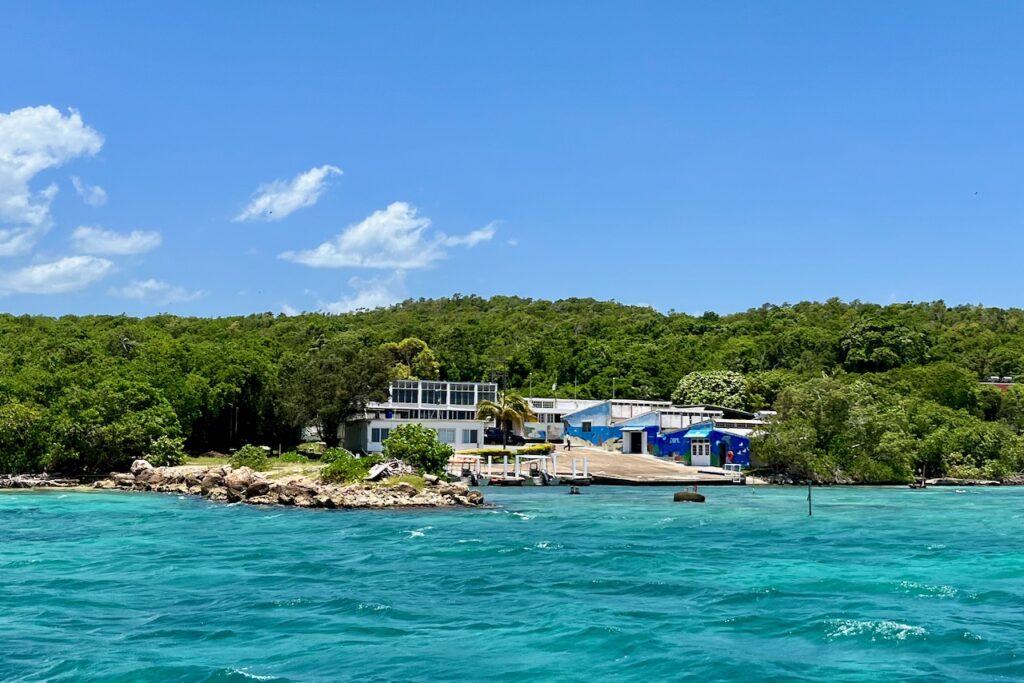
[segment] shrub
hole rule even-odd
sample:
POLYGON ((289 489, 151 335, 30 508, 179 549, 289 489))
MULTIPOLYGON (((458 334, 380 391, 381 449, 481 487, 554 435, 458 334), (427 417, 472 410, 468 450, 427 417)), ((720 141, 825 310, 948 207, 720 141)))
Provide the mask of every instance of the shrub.
POLYGON ((182 465, 185 461, 186 455, 183 448, 184 440, 179 437, 171 437, 163 435, 153 441, 144 457, 153 467, 174 466, 182 465))
POLYGON ((297 446, 296 449, 300 454, 304 454, 308 456, 318 456, 324 453, 326 446, 323 442, 305 442, 297 446))
POLYGON ((358 458, 343 449, 330 449, 341 452, 335 454, 330 463, 320 471, 320 479, 327 483, 343 483, 363 480, 368 474, 370 469, 381 461, 379 457, 370 456, 358 458))
POLYGON ((245 466, 258 471, 268 470, 269 466, 269 461, 264 450, 256 446, 247 444, 237 451, 230 459, 229 464, 234 468, 239 468, 245 466))
POLYGON ((278 459, 280 463, 308 463, 309 459, 304 455, 295 451, 291 451, 281 454, 278 459))
POLYGON ((446 465, 454 452, 452 446, 438 441, 436 431, 417 424, 406 424, 393 429, 383 444, 385 458, 396 458, 417 469, 426 473, 439 475, 444 473, 446 465))
POLYGON ((322 463, 329 464, 341 459, 350 458, 355 458, 355 455, 346 449, 339 447, 331 448, 325 450, 320 458, 322 463))

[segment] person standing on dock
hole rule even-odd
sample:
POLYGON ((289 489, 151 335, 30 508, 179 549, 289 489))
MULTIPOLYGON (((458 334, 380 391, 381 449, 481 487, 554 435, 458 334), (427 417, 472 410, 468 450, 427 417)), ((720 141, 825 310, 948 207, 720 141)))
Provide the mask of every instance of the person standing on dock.
POLYGON ((569 451, 571 451, 571 442, 568 436, 566 436, 564 450, 569 451))

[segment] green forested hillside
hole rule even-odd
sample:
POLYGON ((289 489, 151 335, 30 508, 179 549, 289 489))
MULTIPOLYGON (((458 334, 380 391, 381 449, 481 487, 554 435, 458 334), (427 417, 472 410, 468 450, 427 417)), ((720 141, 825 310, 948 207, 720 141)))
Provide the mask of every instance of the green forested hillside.
POLYGON ((455 380, 490 380, 537 395, 608 397, 615 388, 617 397, 669 398, 682 376, 695 371, 729 369, 744 374, 746 408, 779 408, 782 414, 761 449, 767 462, 784 469, 801 454, 800 472, 827 478, 839 470, 862 480, 902 480, 925 462, 936 475, 943 471, 1002 474, 1016 470, 1017 435, 1024 426, 1024 396, 1015 389, 1005 395, 977 384, 987 375, 1024 375, 1024 311, 933 303, 885 306, 837 301, 761 307, 740 314, 691 316, 580 298, 553 302, 504 297, 456 297, 409 302, 387 309, 336 316, 313 314, 291 317, 266 314, 216 319, 194 319, 162 315, 149 318, 0 316, 0 470, 109 468, 144 452, 158 435, 184 436, 188 450, 222 449, 248 442, 287 445, 297 438, 295 410, 289 410, 288 382, 316 383, 317 366, 328 374, 331 364, 309 365, 308 360, 324 348, 345 349, 344 368, 387 343, 418 336, 436 353, 442 377, 455 380))

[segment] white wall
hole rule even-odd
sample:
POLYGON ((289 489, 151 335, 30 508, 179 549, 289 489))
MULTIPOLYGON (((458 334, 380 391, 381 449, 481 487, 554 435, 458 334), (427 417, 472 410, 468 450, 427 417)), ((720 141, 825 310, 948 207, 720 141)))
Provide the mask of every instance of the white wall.
POLYGON ((486 421, 476 420, 400 420, 374 419, 367 422, 363 439, 362 449, 368 453, 383 452, 383 443, 372 441, 373 429, 387 429, 392 430, 404 424, 419 424, 427 428, 439 431, 445 429, 455 429, 455 442, 450 444, 456 451, 483 447, 483 431, 490 424, 486 421), (476 430, 476 441, 465 440, 464 430, 476 430))

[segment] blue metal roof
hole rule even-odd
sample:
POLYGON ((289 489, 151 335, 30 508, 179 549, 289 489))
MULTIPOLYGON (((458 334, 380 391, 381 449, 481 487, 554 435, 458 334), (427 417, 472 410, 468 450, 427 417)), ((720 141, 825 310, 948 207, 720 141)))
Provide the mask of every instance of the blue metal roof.
POLYGON ((710 426, 688 430, 684 437, 684 438, 688 439, 699 438, 707 438, 710 434, 713 429, 710 426))

